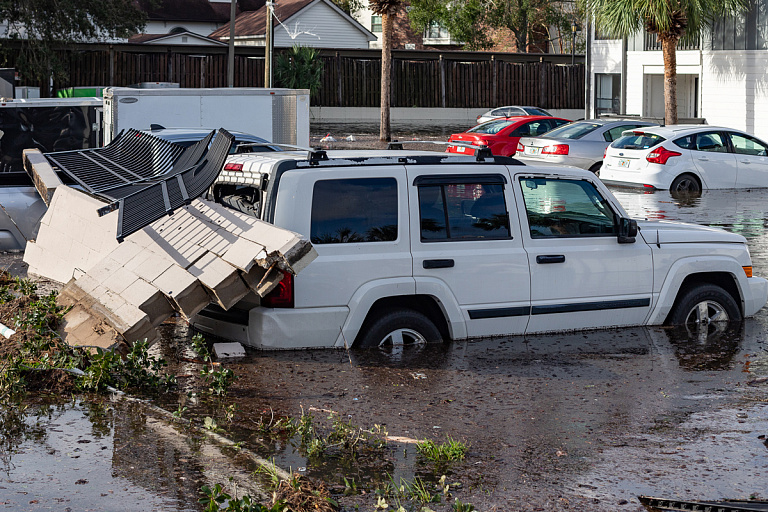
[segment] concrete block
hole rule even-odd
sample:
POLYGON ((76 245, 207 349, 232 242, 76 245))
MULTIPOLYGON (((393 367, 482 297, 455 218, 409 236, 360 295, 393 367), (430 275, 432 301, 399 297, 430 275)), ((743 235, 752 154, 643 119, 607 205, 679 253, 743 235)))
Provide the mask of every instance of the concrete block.
POLYGON ((122 243, 119 244, 107 255, 112 259, 121 263, 124 264, 131 260, 134 257, 141 253, 145 249, 132 239, 130 240, 126 240, 122 243))
POLYGON ((195 276, 208 292, 212 300, 216 302, 225 310, 230 308, 249 292, 249 289, 241 279, 238 270, 210 253, 208 253, 188 269, 191 275, 195 276))
POLYGON ((223 228, 217 228, 211 232, 210 235, 200 241, 201 248, 202 247, 218 256, 222 256, 230 246, 233 243, 237 240, 237 236, 223 228))
POLYGON ((128 270, 123 267, 119 267, 112 275, 112 276, 105 284, 107 288, 118 294, 123 294, 126 289, 138 280, 141 279, 133 272, 128 270))
POLYGON ((235 242, 230 245, 221 257, 225 261, 247 273, 255 264, 254 259, 265 248, 261 245, 242 238, 238 238, 235 242))
POLYGON ((230 343, 213 343, 213 350, 214 354, 217 359, 232 358, 239 358, 245 356, 245 348, 239 343, 234 342, 230 343))
POLYGON ((162 323, 175 312, 174 307, 166 296, 154 286, 148 283, 143 280, 139 279, 130 286, 123 292, 122 297, 129 303, 137 307, 147 314, 152 325, 156 327, 162 323))
POLYGON ((39 149, 23 149, 23 157, 24 167, 27 173, 32 179, 34 185, 46 205, 50 205, 55 191, 62 184, 51 165, 43 155, 39 149))
POLYGON ((162 274, 152 281, 152 284, 165 294, 174 304, 178 311, 189 317, 193 315, 210 303, 210 299, 202 285, 196 278, 180 267, 173 265, 162 274))
POLYGON ((170 268, 176 266, 173 262, 162 256, 149 251, 146 251, 135 257, 125 265, 125 268, 136 273, 141 278, 148 282, 152 282, 170 268))

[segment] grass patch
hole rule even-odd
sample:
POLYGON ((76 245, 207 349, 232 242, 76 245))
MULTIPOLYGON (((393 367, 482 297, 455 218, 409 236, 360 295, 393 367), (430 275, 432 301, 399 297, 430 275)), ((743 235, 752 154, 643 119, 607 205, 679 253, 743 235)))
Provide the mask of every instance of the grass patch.
POLYGON ((451 462, 455 462, 464 460, 468 447, 466 443, 449 438, 445 443, 438 444, 430 440, 426 440, 417 444, 416 446, 418 454, 424 458, 436 464, 443 464, 451 462))

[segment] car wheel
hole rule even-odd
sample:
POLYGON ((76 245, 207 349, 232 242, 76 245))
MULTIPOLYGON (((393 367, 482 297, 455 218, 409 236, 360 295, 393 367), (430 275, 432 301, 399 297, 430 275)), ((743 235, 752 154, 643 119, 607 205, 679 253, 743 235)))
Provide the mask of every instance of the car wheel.
POLYGON ((589 170, 593 173, 598 177, 600 176, 600 170, 602 166, 602 162, 598 162, 590 167, 589 170))
POLYGON ((697 194, 701 192, 701 185, 696 177, 691 174, 682 174, 674 179, 670 188, 670 192, 677 193, 697 194))
POLYGON ((705 284, 693 287, 685 292, 678 300, 674 306, 668 318, 668 324, 685 326, 689 328, 689 332, 697 337, 706 339, 713 332, 721 332, 730 321, 741 321, 741 312, 734 298, 721 287, 710 284, 705 284))
POLYGON ((424 315, 416 311, 408 309, 396 309, 386 311, 373 321, 370 325, 362 334, 358 343, 361 348, 369 348, 400 345, 408 345, 438 342, 442 341, 442 337, 438 329, 431 320, 424 315))

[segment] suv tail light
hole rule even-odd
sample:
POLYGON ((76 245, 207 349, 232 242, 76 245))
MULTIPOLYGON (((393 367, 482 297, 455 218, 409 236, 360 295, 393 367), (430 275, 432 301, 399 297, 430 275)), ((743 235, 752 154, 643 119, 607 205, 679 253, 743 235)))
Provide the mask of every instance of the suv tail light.
POLYGON ((522 143, 518 142, 516 150, 518 152, 524 152, 524 145, 523 147, 522 143))
POLYGON ((226 163, 223 170, 227 171, 242 172, 243 166, 243 164, 239 163, 226 163))
POLYGON ((263 307, 280 308, 294 308, 294 275, 286 271, 283 271, 283 278, 275 288, 260 300, 263 307))
POLYGON ((646 159, 649 163, 666 164, 669 158, 676 156, 681 156, 681 153, 674 151, 668 150, 661 145, 658 149, 654 150, 646 156, 646 159))
POLYGON ((569 145, 565 144, 555 144, 557 145, 548 146, 542 149, 541 154, 565 155, 569 155, 569 145))

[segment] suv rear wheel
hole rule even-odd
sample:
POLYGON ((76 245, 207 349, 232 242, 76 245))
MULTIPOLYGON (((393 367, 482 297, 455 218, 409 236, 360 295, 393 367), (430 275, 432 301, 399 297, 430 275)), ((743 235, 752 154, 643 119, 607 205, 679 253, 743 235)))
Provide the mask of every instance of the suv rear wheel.
POLYGON ((732 296, 721 287, 710 284, 702 284, 691 288, 682 295, 673 308, 669 316, 668 323, 674 325, 684 325, 688 326, 695 325, 704 328, 717 323, 726 323, 730 321, 739 321, 741 317, 740 309, 732 296))
POLYGON ((358 344, 361 348, 370 348, 386 346, 429 343, 442 341, 442 337, 438 329, 430 319, 421 313, 410 309, 396 309, 386 311, 370 324, 360 337, 358 344))

